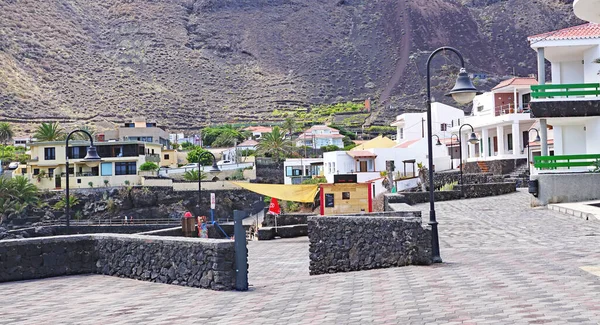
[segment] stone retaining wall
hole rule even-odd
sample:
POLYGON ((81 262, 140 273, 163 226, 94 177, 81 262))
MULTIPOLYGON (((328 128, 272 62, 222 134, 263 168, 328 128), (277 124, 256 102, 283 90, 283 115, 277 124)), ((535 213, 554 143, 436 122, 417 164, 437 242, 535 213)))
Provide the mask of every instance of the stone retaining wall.
MULTIPOLYGON (((501 195, 511 193, 516 191, 516 184, 512 182, 504 182, 502 183, 469 184, 463 186, 463 192, 460 191, 461 187, 460 185, 455 186, 453 191, 435 191, 434 194, 435 201, 440 201, 457 200, 463 198, 474 198, 501 195)), ((385 194, 384 199, 384 211, 390 211, 389 204, 396 203, 405 203, 411 205, 422 203, 429 202, 429 192, 401 192, 403 193, 385 194)))
POLYGON ((321 216, 312 216, 308 218, 308 233, 310 244, 310 274, 313 275, 410 265, 431 265, 431 229, 421 227, 421 211, 392 212, 363 215, 321 216))
MULTIPOLYGON (((494 175, 491 173, 463 173, 463 180, 464 184, 475 184, 494 183, 503 182, 503 175, 494 175)), ((434 173, 434 186, 437 190, 444 185, 449 184, 453 182, 460 182, 460 171, 447 171, 443 172, 438 172, 434 173)), ((429 188, 429 178, 427 173, 426 176, 426 187, 429 188)))
POLYGON ((218 290, 232 290, 235 286, 235 251, 233 242, 209 239, 171 238, 152 236, 113 234, 93 234, 89 235, 60 236, 0 241, 0 282, 32 279, 74 274, 97 273, 169 284, 174 284, 218 290))

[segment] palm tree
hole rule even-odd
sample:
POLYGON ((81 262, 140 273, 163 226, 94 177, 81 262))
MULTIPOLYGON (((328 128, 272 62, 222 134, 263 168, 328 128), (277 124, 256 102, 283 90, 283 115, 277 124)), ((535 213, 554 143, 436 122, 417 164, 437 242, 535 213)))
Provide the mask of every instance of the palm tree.
MULTIPOLYGON (((199 174, 198 170, 189 170, 184 173, 183 178, 188 181, 197 181, 199 180, 198 177, 199 177, 198 172, 199 174)), ((201 180, 206 179, 206 173, 202 172, 200 172, 200 180, 201 180)))
POLYGON ((289 132, 290 139, 292 139, 292 135, 296 129, 297 127, 295 119, 292 117, 287 117, 284 121, 282 125, 282 128, 287 131, 289 132))
POLYGON ((289 140, 285 139, 285 135, 278 126, 275 126, 271 133, 264 133, 260 141, 257 146, 257 153, 264 155, 268 155, 274 158, 278 161, 280 160, 280 157, 284 156, 291 151, 291 143, 289 140))
POLYGON ((0 142, 2 142, 5 146, 7 143, 14 135, 11 125, 7 122, 0 122, 0 142))
POLYGON ((38 127, 34 136, 38 141, 54 141, 63 140, 66 135, 63 128, 59 125, 58 121, 53 123, 43 123, 38 127))
MULTIPOLYGON (((84 125, 80 127, 77 129, 87 131, 95 140, 96 131, 95 129, 90 127, 91 126, 84 125)), ((84 133, 80 132, 73 134, 71 139, 82 140, 89 141, 89 138, 84 133)))

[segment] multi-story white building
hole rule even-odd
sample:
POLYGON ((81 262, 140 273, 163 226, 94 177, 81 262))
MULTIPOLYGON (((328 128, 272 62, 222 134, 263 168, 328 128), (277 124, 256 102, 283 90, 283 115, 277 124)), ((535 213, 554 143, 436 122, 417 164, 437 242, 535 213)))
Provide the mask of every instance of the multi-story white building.
MULTIPOLYGON (((495 86, 492 90, 474 98, 472 116, 466 117, 460 125, 452 128, 452 132, 457 135, 461 129, 462 144, 460 144, 454 136, 454 144, 462 149, 463 163, 476 161, 509 160, 521 159, 522 164, 526 162, 530 140, 537 136, 537 132, 529 132, 537 121, 530 116, 531 86, 537 84, 537 80, 532 77, 516 77, 503 81, 495 86), (466 140, 473 131, 478 135, 479 143, 470 145, 466 140)), ((454 165, 458 166, 460 162, 456 159, 454 165)))
POLYGON ((301 184, 304 180, 323 175, 323 158, 295 158, 291 159, 286 159, 284 163, 284 184, 301 184))
MULTIPOLYGON (((528 37, 531 47, 537 52, 538 60, 538 86, 531 86, 532 90, 530 107, 532 117, 539 119, 540 129, 540 136, 542 140, 541 156, 550 156, 550 147, 544 145, 549 138, 547 130, 553 129, 553 155, 563 155, 600 153, 600 84, 600 24, 591 22, 585 24, 528 37), (545 67, 546 60, 551 63, 552 78, 550 82, 546 82, 545 67)), ((575 12, 583 14, 582 17, 587 17, 588 13, 581 8, 588 8, 591 13, 600 11, 598 6, 586 7, 586 4, 595 2, 579 0, 574 3, 575 12)))
POLYGON ((343 140, 344 136, 340 134, 339 130, 329 127, 325 125, 315 125, 308 129, 298 136, 296 140, 296 146, 300 147, 303 146, 311 147, 317 149, 319 149, 324 146, 333 145, 337 146, 339 148, 344 148, 343 140))
MULTIPOLYGON (((396 142, 400 144, 404 142, 428 137, 427 126, 427 115, 425 111, 421 113, 405 113, 397 116, 395 121, 391 125, 397 128, 396 142)), ((451 134, 451 128, 460 124, 464 117, 464 111, 451 106, 440 103, 434 102, 431 107, 432 119, 432 133, 440 137, 440 139, 449 138, 451 134)))

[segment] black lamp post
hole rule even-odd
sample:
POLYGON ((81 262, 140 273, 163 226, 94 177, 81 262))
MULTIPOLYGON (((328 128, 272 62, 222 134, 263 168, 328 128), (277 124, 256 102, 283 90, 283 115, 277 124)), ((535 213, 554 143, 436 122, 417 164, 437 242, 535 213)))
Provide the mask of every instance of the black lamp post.
MULTIPOLYGON (((464 60, 461 54, 455 49, 451 47, 441 47, 432 52, 427 61, 427 126, 428 134, 432 135, 431 90, 430 77, 430 64, 433 57, 438 53, 442 51, 449 51, 453 52, 459 57, 461 64, 461 68, 454 87, 447 95, 453 97, 458 103, 465 104, 473 100, 477 92, 464 68, 464 60)), ((430 218, 429 224, 432 230, 432 261, 435 263, 442 263, 439 248, 439 242, 437 224, 434 203, 434 191, 433 166, 433 149, 432 136, 428 137, 428 162, 429 174, 430 218)))
MULTIPOLYGON (((459 129, 459 142, 460 148, 459 152, 460 168, 460 185, 463 185, 463 172, 462 151, 462 133, 461 131, 464 126, 469 126, 471 129, 471 134, 468 140, 469 144, 477 144, 479 141, 476 135, 475 135, 473 127, 469 124, 463 124, 459 129)), ((461 190, 462 192, 462 188, 461 186, 461 190)))
POLYGON ((201 197, 201 177, 202 171, 201 158, 206 155, 208 155, 212 156, 213 162, 213 164, 209 172, 219 172, 220 170, 217 164, 216 157, 209 151, 203 151, 198 157, 198 202, 197 206, 198 210, 198 215, 202 214, 201 213, 200 209, 201 197))
MULTIPOLYGON (((451 148, 451 170, 453 170, 454 169, 453 164, 453 152, 454 150, 453 145, 454 143, 453 140, 455 136, 457 141, 458 141, 459 145, 460 146, 460 143, 459 137, 457 134, 453 134, 452 133, 450 142, 451 148)), ((460 152, 461 150, 459 150, 459 157, 460 157, 460 152)))
MULTIPOLYGON (((539 132, 537 128, 530 128, 532 129, 528 130, 528 133, 532 131, 530 130, 535 130, 536 132, 536 139, 535 137, 534 142, 541 142, 540 135, 539 137, 539 132)), ((528 165, 527 165, 529 169, 530 151, 530 147, 528 142, 526 145, 528 149, 528 154, 527 159, 528 165)), ((540 144, 541 146, 541 143, 540 144)))
POLYGON ((69 149, 68 151, 70 137, 75 133, 81 132, 87 135, 90 141, 90 145, 87 149, 86 155, 82 161, 87 162, 98 162, 102 159, 98 156, 96 148, 93 144, 93 138, 90 133, 84 130, 74 130, 68 134, 65 141, 66 147, 65 146, 66 168, 66 190, 65 188, 66 195, 65 199, 65 203, 66 225, 68 230, 70 226, 70 199, 69 192, 69 149))
POLYGON ((437 139, 437 143, 434 145, 438 146, 441 146, 442 144, 440 141, 440 139, 438 135, 434 134, 433 133, 432 137, 436 137, 437 139))

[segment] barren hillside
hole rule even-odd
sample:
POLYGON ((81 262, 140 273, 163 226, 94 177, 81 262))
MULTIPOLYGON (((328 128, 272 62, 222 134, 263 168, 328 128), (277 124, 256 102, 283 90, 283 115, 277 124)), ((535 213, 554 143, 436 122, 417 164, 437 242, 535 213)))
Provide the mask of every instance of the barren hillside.
MULTIPOLYGON (((142 114, 174 129, 198 128, 209 123, 270 120, 273 109, 285 110, 316 104, 373 98, 376 113, 372 122, 382 124, 404 109, 422 108, 425 79, 424 63, 430 51, 442 45, 456 46, 468 60, 468 71, 488 74, 489 78, 478 83, 484 90, 492 86, 502 77, 511 74, 524 75, 536 72, 535 54, 527 45, 526 36, 580 23, 573 17, 570 1, 551 0, 249 0, 3 0, 0 4, 0 119, 20 123, 25 131, 38 121, 56 120, 67 122, 120 122, 142 114)), ((435 61, 434 83, 438 100, 455 70, 456 58, 450 55, 435 61)))

